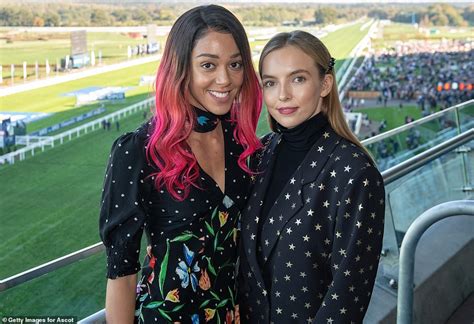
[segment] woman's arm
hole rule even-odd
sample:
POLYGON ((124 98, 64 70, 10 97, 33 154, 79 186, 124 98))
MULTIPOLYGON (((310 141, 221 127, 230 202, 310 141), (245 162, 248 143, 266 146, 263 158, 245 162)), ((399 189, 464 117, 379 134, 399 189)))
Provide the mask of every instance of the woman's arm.
POLYGON ((330 264, 333 280, 316 315, 313 323, 362 323, 366 311, 370 301, 378 266, 383 237, 383 230, 385 203, 384 205, 385 194, 383 180, 378 170, 373 167, 367 167, 352 176, 340 201, 340 205, 337 210, 336 221, 332 243, 332 250, 330 264))
POLYGON ((135 303, 136 293, 137 278, 136 274, 132 274, 114 279, 108 279, 106 297, 106 319, 107 323, 118 324, 128 324, 134 322, 135 303))
POLYGON ((121 323, 133 323, 136 293, 137 275, 141 268, 139 258, 140 244, 147 211, 145 205, 148 201, 151 184, 145 180, 149 173, 146 168, 143 141, 138 133, 127 133, 116 140, 112 149, 106 172, 100 213, 99 228, 101 238, 106 248, 107 260, 107 275, 106 312, 107 322, 112 324, 121 323))

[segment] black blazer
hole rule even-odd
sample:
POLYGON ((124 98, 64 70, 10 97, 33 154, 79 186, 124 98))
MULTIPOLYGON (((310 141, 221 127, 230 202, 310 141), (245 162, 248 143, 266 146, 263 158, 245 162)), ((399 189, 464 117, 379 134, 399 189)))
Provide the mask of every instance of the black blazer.
POLYGON ((361 149, 335 133, 329 124, 285 186, 258 232, 259 215, 270 178, 276 175, 271 172, 275 157, 274 152, 282 136, 274 133, 267 136, 267 142, 258 160, 261 173, 256 176, 254 188, 242 216, 242 242, 239 287, 241 322, 246 323, 361 323, 368 306, 377 270, 383 235, 384 209, 384 185, 380 173, 361 149))

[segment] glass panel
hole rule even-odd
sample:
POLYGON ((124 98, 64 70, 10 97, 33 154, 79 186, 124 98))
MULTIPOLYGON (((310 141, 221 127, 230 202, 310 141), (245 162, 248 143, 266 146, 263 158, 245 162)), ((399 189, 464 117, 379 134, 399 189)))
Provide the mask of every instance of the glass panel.
POLYGON ((465 105, 458 109, 459 114, 459 118, 461 126, 461 131, 464 132, 470 129, 474 129, 474 102, 465 105))
POLYGON ((72 264, 12 288, 0 294, 0 317, 5 316, 51 316, 55 315, 62 316, 77 316, 78 320, 86 317, 104 308, 105 304, 106 279, 105 274, 105 253, 103 252, 72 264))
POLYGON ((407 130, 401 132, 388 138, 367 146, 375 158, 380 169, 385 170, 402 162, 437 145, 458 134, 455 111, 451 110, 435 119, 425 122, 407 130))
MULTIPOLYGON (((105 307, 106 279, 106 260, 105 251, 103 251, 32 280, 19 285, 0 293, 0 317, 13 315, 20 316, 32 315, 37 316, 76 316, 80 320, 93 314, 105 307)), ((141 264, 145 258, 147 243, 146 236, 143 234, 139 259, 141 264)))
MULTIPOLYGON (((470 141, 472 142, 468 143, 461 148, 462 151, 464 151, 463 160, 463 162, 466 168, 466 189, 469 188, 473 189, 474 187, 474 141, 470 141)), ((474 194, 471 190, 471 198, 474 194)))
MULTIPOLYGON (((398 241, 400 246, 403 236, 412 222, 425 211, 430 208, 441 203, 456 200, 469 198, 473 194, 462 189, 469 185, 473 185, 466 182, 470 181, 466 176, 468 169, 466 161, 472 160, 474 152, 459 152, 464 150, 457 149, 429 163, 386 186, 387 199, 394 221, 394 226, 398 241)), ((472 146, 474 143, 472 140, 468 145, 472 146)))
POLYGON ((434 119, 426 121, 408 130, 402 131, 383 140, 367 145, 367 147, 377 161, 378 166, 381 171, 386 170, 453 137, 459 134, 460 129, 463 132, 474 128, 474 101, 464 105, 456 109, 452 109, 441 114, 434 119), (462 127, 458 128, 458 121, 462 127))
POLYGON ((398 268, 399 252, 396 231, 395 233, 394 227, 393 216, 390 207, 387 194, 386 195, 385 221, 384 228, 384 232, 382 252, 382 256, 379 264, 380 272, 384 278, 382 285, 386 285, 386 278, 398 278, 398 268))

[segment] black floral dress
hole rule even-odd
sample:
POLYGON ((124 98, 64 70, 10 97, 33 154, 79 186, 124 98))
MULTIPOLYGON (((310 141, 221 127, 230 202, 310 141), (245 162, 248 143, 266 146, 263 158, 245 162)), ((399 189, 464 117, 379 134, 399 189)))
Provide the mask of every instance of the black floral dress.
POLYGON ((240 212, 246 203, 250 177, 237 165, 237 160, 243 149, 233 138, 234 125, 228 121, 222 120, 225 143, 225 194, 221 191, 216 182, 200 168, 199 189, 193 187, 185 200, 180 202, 173 199, 166 190, 156 190, 153 184, 152 169, 145 157, 145 147, 150 125, 146 124, 134 132, 123 135, 114 143, 106 173, 100 217, 100 233, 107 250, 107 277, 111 279, 136 273, 140 270, 139 256, 141 236, 144 229, 148 240, 148 249, 137 288, 136 321, 140 323, 167 323, 171 322, 192 323, 234 323, 239 317, 236 302, 236 272, 238 268, 238 250, 237 245, 240 228, 240 212))

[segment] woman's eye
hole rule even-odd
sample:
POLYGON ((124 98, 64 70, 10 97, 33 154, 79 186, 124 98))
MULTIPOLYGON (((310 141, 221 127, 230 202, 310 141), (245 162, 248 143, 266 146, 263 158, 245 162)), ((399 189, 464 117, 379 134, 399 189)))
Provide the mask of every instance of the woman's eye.
POLYGON ((230 64, 231 68, 237 70, 242 68, 242 62, 234 62, 230 64))
POLYGON ((201 67, 205 69, 211 69, 215 66, 211 63, 204 63, 200 65, 202 66, 201 67))
POLYGON ((299 83, 301 83, 305 81, 306 79, 304 77, 300 76, 296 77, 295 76, 294 82, 299 83))
POLYGON ((267 87, 272 87, 274 84, 274 82, 272 81, 265 81, 263 84, 264 87, 269 88, 267 87))

